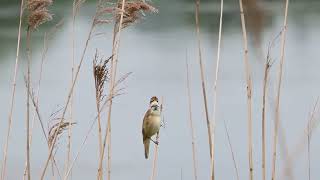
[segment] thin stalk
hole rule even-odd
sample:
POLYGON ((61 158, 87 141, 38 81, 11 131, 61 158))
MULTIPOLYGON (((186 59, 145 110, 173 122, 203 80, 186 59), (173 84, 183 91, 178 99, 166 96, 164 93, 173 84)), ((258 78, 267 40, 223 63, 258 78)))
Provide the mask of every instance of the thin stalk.
MULTIPOLYGON (((155 144, 155 149, 153 163, 151 176, 150 180, 155 180, 155 178, 157 171, 156 172, 157 168, 158 152, 158 145, 155 144)), ((156 140, 157 141, 159 141, 159 134, 161 133, 157 133, 156 140)))
MULTIPOLYGON (((111 68, 111 75, 110 79, 109 96, 112 97, 114 94, 114 89, 116 77, 117 69, 118 54, 119 48, 121 31, 122 27, 124 14, 125 0, 122 0, 122 4, 121 10, 120 19, 117 23, 116 21, 114 28, 112 53, 111 68)), ((100 156, 100 164, 101 166, 104 157, 104 153, 106 141, 108 142, 107 166, 107 179, 110 180, 111 176, 111 125, 111 121, 112 105, 113 101, 112 98, 111 97, 110 103, 108 107, 107 124, 106 131, 104 138, 104 144, 102 149, 102 153, 100 156)), ((121 1, 118 1, 118 3, 121 2, 121 1)))
POLYGON ((245 74, 246 75, 247 95, 247 104, 248 132, 248 147, 249 167, 249 174, 250 180, 253 180, 253 163, 252 140, 252 85, 251 72, 248 57, 248 49, 247 34, 245 20, 243 8, 242 0, 239 0, 240 11, 241 21, 242 31, 243 35, 244 51, 245 74))
MULTIPOLYGON (((42 78, 43 66, 45 58, 48 48, 47 42, 48 40, 48 35, 49 34, 45 33, 44 38, 44 44, 41 61, 39 77, 38 83, 38 87, 37 89, 35 103, 38 104, 39 102, 39 98, 41 83, 42 78)), ((33 113, 31 125, 30 138, 30 147, 31 149, 32 142, 33 132, 32 134, 34 127, 37 111, 36 107, 33 113)), ((24 180, 27 173, 27 160, 25 163, 24 176, 24 180)), ((43 126, 42 120, 41 122, 40 120, 41 126, 46 137, 46 135, 43 126)), ((31 90, 31 87, 30 88, 31 90)))
POLYGON ((99 150, 99 160, 98 175, 98 179, 102 179, 103 173, 102 168, 103 164, 101 163, 100 165, 100 160, 102 157, 101 158, 102 152, 102 139, 101 122, 101 114, 99 110, 100 110, 100 95, 96 100, 96 104, 98 115, 97 114, 98 120, 98 134, 99 150))
POLYGON ((285 10, 284 17, 283 30, 281 36, 281 45, 280 58, 280 62, 278 74, 277 94, 276 98, 275 117, 274 129, 274 133, 273 142, 274 140, 273 149, 272 169, 272 180, 275 180, 276 176, 276 162, 277 148, 278 132, 280 120, 280 103, 281 87, 283 71, 284 57, 285 45, 287 26, 287 18, 288 10, 289 0, 286 0, 285 10))
POLYGON ((219 29, 218 46, 217 53, 217 57, 215 73, 214 89, 213 102, 213 115, 212 128, 213 132, 212 136, 212 142, 213 148, 211 149, 212 151, 211 153, 213 158, 211 158, 211 174, 213 174, 214 170, 214 157, 215 151, 214 153, 215 147, 215 135, 216 119, 216 115, 217 97, 217 87, 219 70, 220 58, 221 41, 222 33, 222 28, 223 12, 223 8, 224 2, 225 1, 221 0, 220 7, 220 12, 219 29))
POLYGON ((271 66, 270 63, 270 49, 269 49, 265 66, 264 73, 263 89, 262 112, 262 145, 262 180, 266 180, 266 135, 265 130, 266 130, 265 126, 266 122, 265 123, 266 113, 266 104, 267 90, 268 90, 267 86, 269 79, 269 71, 271 66))
POLYGON ((188 105, 189 111, 189 121, 191 133, 192 152, 193 163, 193 167, 194 179, 197 180, 197 163, 196 158, 195 141, 194 128, 193 124, 192 115, 192 106, 191 97, 190 82, 189 71, 188 58, 186 54, 186 68, 187 74, 186 72, 187 80, 187 85, 188 97, 188 101, 189 107, 188 105))
POLYGON ((14 74, 12 84, 12 88, 10 104, 10 109, 8 117, 8 125, 6 138, 5 143, 3 150, 4 154, 2 165, 1 174, 1 180, 3 180, 5 179, 6 167, 7 159, 7 155, 9 143, 9 139, 11 130, 12 122, 13 111, 14 103, 16 88, 16 82, 18 69, 20 48, 21 34, 22 18, 23 12, 24 0, 21 0, 20 11, 19 21, 18 36, 17 40, 16 57, 15 61, 14 74))
POLYGON ((31 43, 30 45, 31 37, 31 29, 32 28, 28 27, 27 32, 27 95, 26 93, 27 99, 27 112, 26 123, 27 129, 26 127, 27 133, 26 132, 27 137, 26 142, 27 162, 27 179, 29 180, 31 179, 30 168, 30 129, 30 100, 29 95, 30 91, 31 75, 30 69, 31 63, 31 43))
MULTIPOLYGON (((310 166, 311 168, 310 157, 310 134, 311 133, 308 133, 307 136, 307 141, 308 145, 307 149, 308 163, 308 180, 311 180, 311 170, 310 166)), ((311 130, 310 127, 310 123, 308 123, 308 132, 311 132, 309 131, 311 130)))
MULTIPOLYGON (((151 175, 150 180, 155 180, 155 177, 157 173, 156 169, 157 170, 158 153, 159 146, 155 144, 155 149, 153 162, 152 171, 151 175)), ((162 115, 164 101, 162 96, 161 100, 161 104, 160 109, 162 115)), ((159 140, 160 132, 158 132, 156 136, 156 141, 159 142, 159 140)))
MULTIPOLYGON (((71 57, 72 55, 71 62, 71 85, 74 80, 74 76, 75 60, 75 29, 76 11, 76 4, 77 0, 73 0, 72 11, 72 22, 71 41, 71 57)), ((68 129, 68 133, 67 152, 67 157, 65 165, 66 169, 65 173, 67 172, 69 165, 70 167, 71 153, 71 144, 72 130, 72 126, 69 126, 68 129)), ((73 94, 74 92, 71 93, 70 106, 69 112, 70 118, 70 124, 74 123, 73 122, 73 94)))
POLYGON ((223 122, 224 122, 224 126, 228 141, 229 146, 231 153, 233 161, 233 164, 235 169, 237 180, 240 180, 237 166, 234 153, 231 142, 231 140, 230 136, 227 126, 225 119, 223 122))
MULTIPOLYGON (((208 111, 207 98, 205 82, 204 67, 202 60, 202 56, 201 43, 199 18, 200 4, 200 0, 195 0, 195 12, 196 30, 197 36, 198 52, 198 56, 201 74, 202 93, 204 101, 205 112, 206 120, 208 135, 209 150, 210 154, 210 158, 211 162, 213 161, 212 148, 213 150, 212 139, 212 133, 211 128, 208 111)), ((210 175, 211 175, 211 179, 214 180, 214 167, 211 167, 212 171, 213 170, 210 175)), ((213 164, 214 166, 214 163, 210 163, 213 164)))

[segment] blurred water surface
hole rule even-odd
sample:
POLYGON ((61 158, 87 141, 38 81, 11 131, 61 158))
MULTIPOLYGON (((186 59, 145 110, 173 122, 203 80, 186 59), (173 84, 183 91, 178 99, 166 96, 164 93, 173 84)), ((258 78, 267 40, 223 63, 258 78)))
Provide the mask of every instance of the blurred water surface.
MULTIPOLYGON (((184 180, 193 179, 191 146, 187 104, 185 59, 187 50, 191 71, 193 117, 196 135, 198 168, 199 179, 208 179, 210 166, 206 127, 204 114, 196 46, 196 38, 194 23, 194 3, 189 2, 163 0, 154 2, 159 9, 159 14, 146 16, 141 22, 124 30, 122 34, 119 59, 119 76, 132 72, 128 79, 122 84, 125 93, 116 99, 112 119, 112 179, 148 179, 151 173, 152 161, 144 159, 141 132, 142 118, 148 106, 149 98, 154 95, 164 98, 164 116, 167 126, 162 129, 159 150, 158 179, 180 179, 181 171, 184 180)), ((287 138, 286 142, 291 153, 299 139, 304 138, 304 130, 311 110, 320 92, 319 53, 320 32, 320 3, 316 1, 295 1, 289 5, 289 12, 281 106, 282 134, 287 138)), ((223 120, 227 123, 241 179, 248 178, 246 96, 242 43, 238 2, 228 1, 225 5, 223 29, 220 75, 218 85, 216 141, 216 179, 235 179, 235 173, 226 135, 223 126, 223 120)), ((63 17, 64 24, 49 42, 49 49, 45 60, 40 95, 39 106, 42 117, 47 125, 51 114, 64 105, 70 84, 71 74, 71 4, 58 0, 51 10, 55 14, 53 23, 42 26, 39 31, 33 32, 32 43, 32 86, 36 89, 38 80, 44 33, 63 17)), ((93 39, 90 43, 75 91, 74 112, 74 119, 77 123, 73 129, 72 149, 73 157, 78 150, 90 125, 96 114, 95 105, 94 83, 92 73, 92 61, 96 47, 105 56, 111 56, 112 25, 107 25, 98 31, 107 33, 103 36, 93 39)), ((19 4, 5 3, 0 8, 0 118, 2 122, 0 129, 1 156, 6 132, 16 47, 19 4)), ((26 71, 25 30, 22 35, 22 43, 12 132, 10 140, 8 163, 8 179, 22 179, 25 157, 25 139, 26 92, 23 82, 23 75, 26 71)), ((219 3, 204 1, 201 7, 201 35, 206 74, 210 112, 212 112, 212 97, 218 33, 219 3)), ((263 66, 266 57, 254 49, 251 42, 249 51, 253 74, 254 172, 256 178, 261 179, 261 117, 263 66)), ((73 170, 72 179, 86 180, 94 178, 96 174, 98 154, 97 130, 94 129, 73 170)), ((265 55, 270 41, 280 32, 283 19, 283 3, 270 1, 263 3, 266 14, 262 36, 261 49, 265 55)), ((276 61, 272 67, 267 112, 267 166, 268 178, 271 173, 271 155, 272 131, 274 112, 274 93, 281 41, 278 40, 272 50, 272 58, 276 61)), ((31 170, 33 178, 38 178, 44 164, 48 151, 38 120, 36 120, 31 152, 31 170)), ((95 9, 95 2, 90 1, 82 7, 76 21, 76 63, 78 63, 95 9)), ((315 178, 320 176, 318 164, 320 157, 316 152, 320 152, 319 131, 314 131, 311 143, 311 176, 315 178)), ((295 156, 292 164, 293 172, 296 179, 306 179, 308 171, 306 150, 295 156)), ((66 134, 59 141, 59 146, 56 156, 61 172, 66 155, 66 134)), ((279 146, 279 179, 284 166, 282 146, 279 146)), ((154 146, 149 154, 153 155, 154 146)), ((248 41, 253 42, 251 35, 248 41)))

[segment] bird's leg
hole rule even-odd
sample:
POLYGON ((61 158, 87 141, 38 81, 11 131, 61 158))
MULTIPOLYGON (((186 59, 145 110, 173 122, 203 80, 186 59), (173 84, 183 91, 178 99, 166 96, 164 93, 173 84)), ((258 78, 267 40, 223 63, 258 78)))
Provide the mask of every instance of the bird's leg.
POLYGON ((149 138, 151 141, 157 145, 160 143, 157 141, 155 141, 151 138, 149 138))
POLYGON ((154 143, 157 145, 160 143, 158 141, 154 141, 151 137, 149 139, 154 143))
POLYGON ((159 132, 158 130, 156 137, 156 142, 157 146, 159 143, 158 138, 159 140, 159 132))

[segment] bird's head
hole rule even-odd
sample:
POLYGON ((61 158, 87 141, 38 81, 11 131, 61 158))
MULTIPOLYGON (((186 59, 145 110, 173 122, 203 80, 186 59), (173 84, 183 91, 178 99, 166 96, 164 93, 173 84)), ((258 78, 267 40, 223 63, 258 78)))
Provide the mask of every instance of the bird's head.
POLYGON ((158 111, 159 109, 159 105, 158 98, 155 96, 153 96, 150 100, 150 106, 153 111, 158 111))

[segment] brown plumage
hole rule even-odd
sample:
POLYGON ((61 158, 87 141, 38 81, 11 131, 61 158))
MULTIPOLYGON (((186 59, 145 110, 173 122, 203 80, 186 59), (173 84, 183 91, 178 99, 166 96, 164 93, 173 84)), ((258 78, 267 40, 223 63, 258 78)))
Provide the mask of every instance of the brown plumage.
POLYGON ((145 152, 145 158, 148 159, 149 153, 149 149, 151 137, 157 133, 159 133, 160 127, 161 116, 161 112, 157 97, 152 97, 150 101, 150 107, 145 114, 144 119, 143 117, 142 131, 143 141, 145 152))

